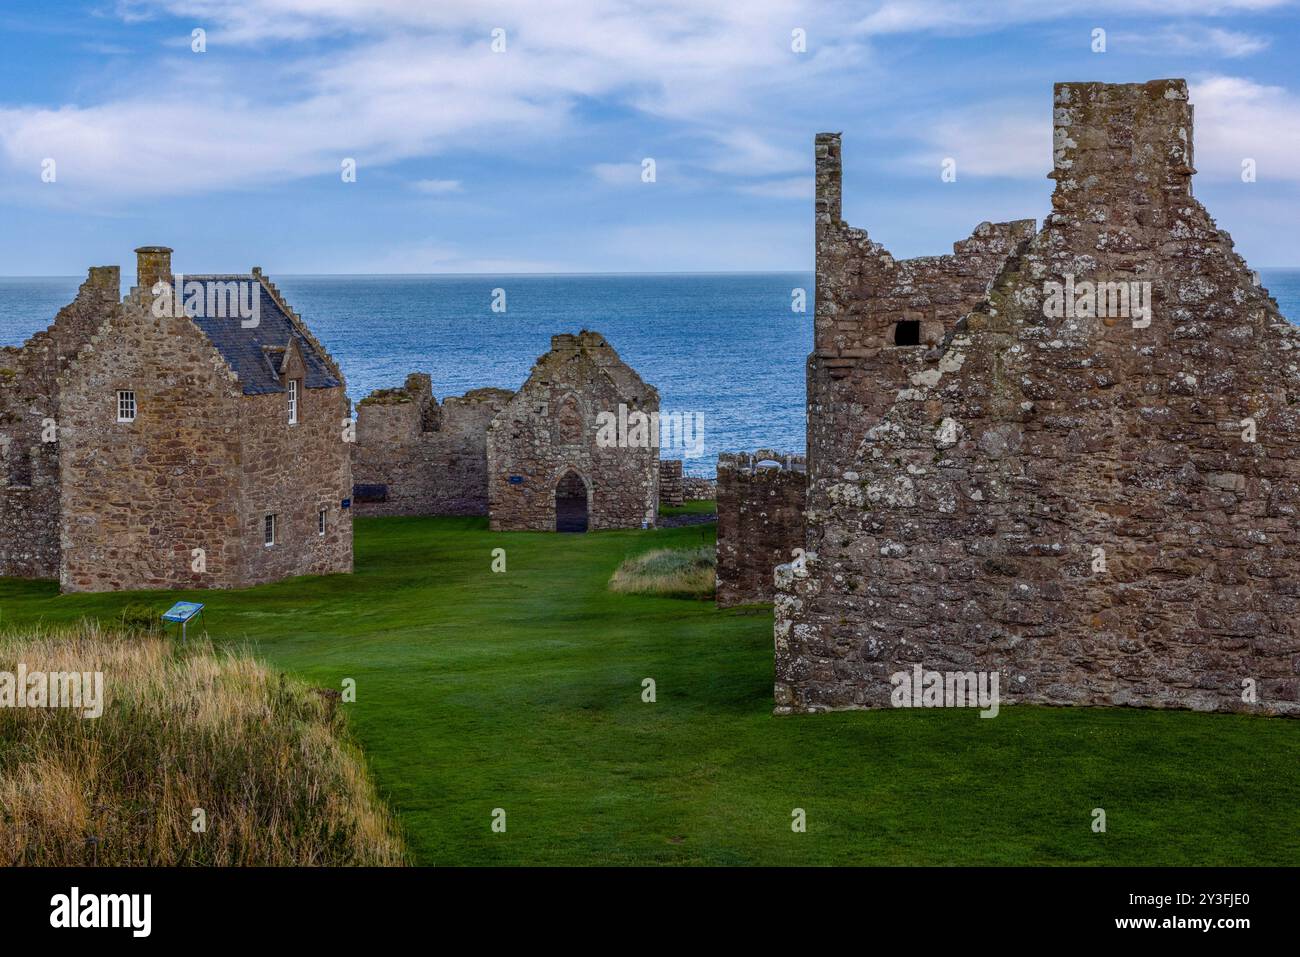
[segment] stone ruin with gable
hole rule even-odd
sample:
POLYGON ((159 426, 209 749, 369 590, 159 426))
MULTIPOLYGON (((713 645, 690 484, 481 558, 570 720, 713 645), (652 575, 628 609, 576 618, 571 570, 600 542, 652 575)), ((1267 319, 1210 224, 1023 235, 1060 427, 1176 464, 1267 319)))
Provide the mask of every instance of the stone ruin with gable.
POLYGON ((900 260, 841 216, 841 135, 816 136, 816 295, 814 349, 808 359, 808 485, 806 561, 779 566, 775 621, 776 712, 889 707, 892 674, 914 668, 999 673, 1004 701, 1292 713, 1300 707, 1300 337, 1193 193, 1193 114, 1184 80, 1136 84, 1064 83, 1055 86, 1052 210, 1039 230, 1031 220, 981 225, 949 255, 900 260), (1061 289, 1075 298, 1062 315, 1061 289))

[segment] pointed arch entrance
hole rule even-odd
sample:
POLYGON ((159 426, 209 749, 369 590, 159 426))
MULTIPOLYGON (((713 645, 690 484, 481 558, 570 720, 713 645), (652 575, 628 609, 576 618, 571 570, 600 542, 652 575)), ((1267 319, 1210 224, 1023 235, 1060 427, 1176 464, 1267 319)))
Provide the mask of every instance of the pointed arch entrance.
POLYGON ((557 532, 587 532, 589 522, 589 490, 585 479, 576 471, 569 469, 564 472, 557 482, 555 489, 555 528, 557 532))

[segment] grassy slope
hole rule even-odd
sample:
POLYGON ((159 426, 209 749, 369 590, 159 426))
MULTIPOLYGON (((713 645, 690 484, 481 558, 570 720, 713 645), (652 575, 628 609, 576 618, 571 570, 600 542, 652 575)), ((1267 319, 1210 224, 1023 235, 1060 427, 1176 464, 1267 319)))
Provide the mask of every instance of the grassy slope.
MULTIPOLYGON (((1300 722, 1226 715, 1098 709, 1005 708, 995 720, 981 720, 972 709, 771 717, 771 615, 766 607, 716 611, 710 603, 611 594, 604 582, 630 552, 697 544, 713 535, 713 526, 572 536, 489 532, 481 519, 390 519, 357 522, 357 574, 194 596, 209 603, 208 626, 215 640, 253 640, 271 662, 333 688, 346 676, 359 683, 351 721, 383 792, 398 812, 417 863, 1014 864, 1034 863, 1195 864, 1300 863, 1300 722), (508 833, 492 834, 489 815, 498 806, 508 811, 508 833), (490 573, 491 548, 507 548, 508 573, 490 573), (807 809, 808 833, 790 832, 794 807, 807 809), (658 702, 641 703, 641 680, 657 681, 658 702), (1107 834, 1089 829, 1095 806, 1107 811, 1107 834)), ((54 584, 0 580, 0 623, 111 614, 140 595, 57 596, 54 584)), ((161 609, 179 595, 153 595, 149 602, 161 609)))

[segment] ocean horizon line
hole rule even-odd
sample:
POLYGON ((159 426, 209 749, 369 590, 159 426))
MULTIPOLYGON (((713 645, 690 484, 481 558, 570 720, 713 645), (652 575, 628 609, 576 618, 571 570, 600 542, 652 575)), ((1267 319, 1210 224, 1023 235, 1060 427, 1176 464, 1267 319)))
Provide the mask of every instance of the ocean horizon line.
MULTIPOLYGON (((649 271, 586 271, 564 272, 445 272, 423 273, 408 272, 390 273, 283 273, 263 268, 265 275, 296 279, 372 278, 463 278, 486 277, 568 278, 595 277, 670 277, 697 276, 701 277, 783 275, 809 274, 815 270, 811 267, 800 269, 754 270, 649 271)), ((84 278, 84 274, 14 275, 0 274, 0 280, 78 280, 84 278)), ((236 275, 238 272, 206 270, 194 275, 236 275)), ((1300 270, 1300 266, 1290 267, 1262 267, 1300 270)), ((124 277, 135 275, 123 273, 124 277)))
MULTIPOLYGON (((444 279, 490 277, 525 278, 616 278, 639 277, 699 277, 804 275, 815 272, 812 267, 801 269, 667 271, 585 271, 563 272, 445 272, 423 273, 410 272, 388 273, 308 273, 280 272, 264 269, 265 275, 288 279, 444 279)), ((75 281, 84 279, 84 273, 71 274, 18 275, 0 274, 0 281, 17 280, 60 280, 75 281)), ((1256 272, 1300 272, 1300 265, 1266 266, 1253 267, 1256 272)), ((219 270, 215 273, 206 270, 194 275, 238 275, 238 271, 219 270)), ((124 278, 136 278, 134 274, 123 273, 124 278)))

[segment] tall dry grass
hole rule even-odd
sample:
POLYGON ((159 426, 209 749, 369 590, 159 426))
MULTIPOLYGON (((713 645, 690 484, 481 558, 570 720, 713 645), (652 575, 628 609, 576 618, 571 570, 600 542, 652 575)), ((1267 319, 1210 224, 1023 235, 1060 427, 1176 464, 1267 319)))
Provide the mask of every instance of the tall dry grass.
POLYGON ((613 592, 654 595, 664 597, 712 598, 716 589, 716 561, 714 549, 711 545, 688 549, 657 549, 629 558, 622 562, 610 578, 609 587, 613 592))
POLYGON ((243 651, 216 651, 204 641, 192 641, 183 649, 164 637, 141 634, 107 634, 91 623, 72 630, 0 634, 0 671, 16 672, 20 660, 31 671, 103 671, 105 705, 102 717, 87 719, 71 709, 0 708, 0 865, 389 865, 402 863, 403 853, 394 822, 369 782, 333 699, 272 671, 243 651), (194 809, 206 814, 206 831, 194 832, 194 809))

